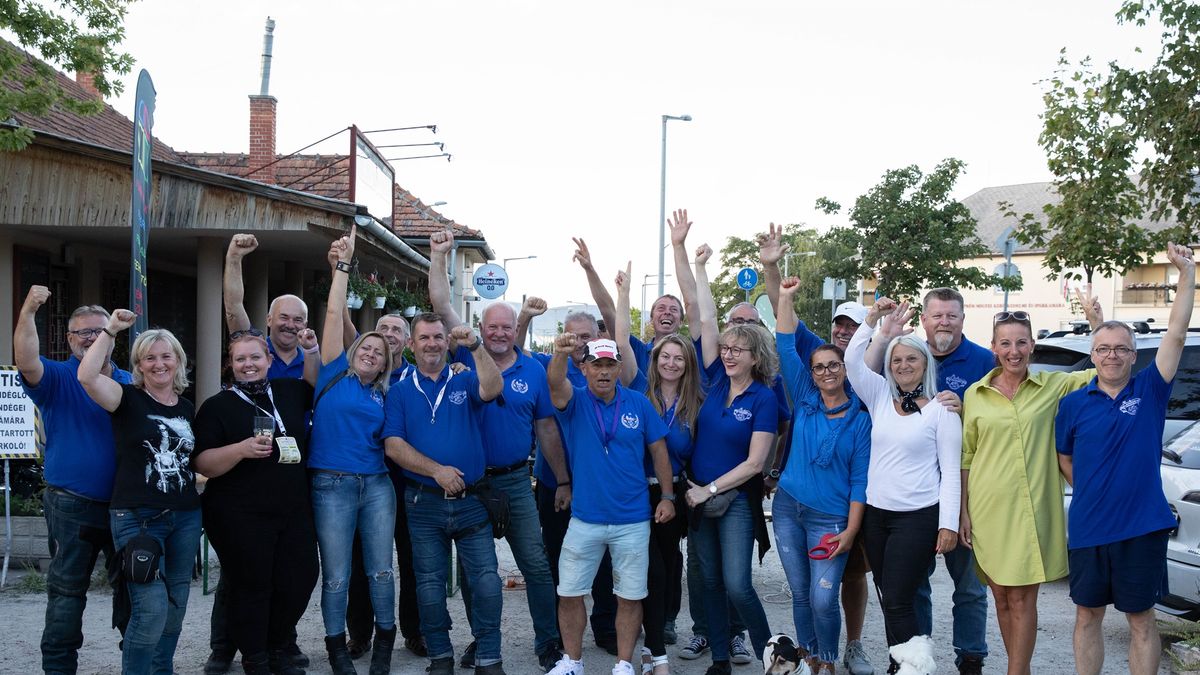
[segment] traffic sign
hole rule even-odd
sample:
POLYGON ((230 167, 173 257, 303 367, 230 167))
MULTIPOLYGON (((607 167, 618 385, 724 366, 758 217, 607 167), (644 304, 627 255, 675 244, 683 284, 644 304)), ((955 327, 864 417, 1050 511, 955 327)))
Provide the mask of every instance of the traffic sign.
POLYGON ((749 291, 755 288, 758 282, 758 272, 752 268, 746 267, 738 271, 737 278, 737 282, 739 287, 744 290, 749 291))

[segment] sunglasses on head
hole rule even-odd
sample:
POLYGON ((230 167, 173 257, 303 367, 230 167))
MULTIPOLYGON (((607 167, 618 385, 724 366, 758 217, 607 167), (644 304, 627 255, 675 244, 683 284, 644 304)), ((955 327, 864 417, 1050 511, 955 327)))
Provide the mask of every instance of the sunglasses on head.
POLYGON ((247 336, 256 337, 264 337, 264 333, 260 330, 256 328, 250 328, 241 330, 234 331, 229 334, 229 339, 231 342, 247 336))
POLYGON ((1013 321, 1025 323, 1030 323, 1030 315, 1024 311, 1003 311, 998 313, 994 317, 994 325, 1010 321, 1013 321))

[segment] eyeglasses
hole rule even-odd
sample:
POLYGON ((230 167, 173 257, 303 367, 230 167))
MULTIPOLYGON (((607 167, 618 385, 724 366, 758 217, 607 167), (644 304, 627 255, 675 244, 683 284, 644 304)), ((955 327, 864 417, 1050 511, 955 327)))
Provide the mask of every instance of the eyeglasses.
POLYGON ((844 364, 841 362, 831 362, 827 364, 818 364, 810 368, 811 372, 817 375, 822 375, 827 372, 831 374, 836 374, 840 372, 844 364))
POLYGON ((1003 311, 996 314, 993 321, 994 325, 1010 321, 1030 323, 1030 315, 1024 311, 1003 311))
POLYGON ((728 355, 738 359, 741 355, 749 350, 746 348, 728 345, 720 345, 718 348, 719 355, 722 356, 728 355))
POLYGON ((1127 357, 1136 351, 1132 348, 1122 345, 1112 347, 1105 345, 1094 347, 1093 353, 1103 359, 1111 354, 1114 354, 1119 357, 1127 357))
POLYGON ((729 319, 728 324, 731 325, 745 325, 749 324, 762 326, 763 325, 762 321, 758 319, 738 317, 729 319))
POLYGON ((103 328, 86 328, 88 329, 70 330, 67 331, 68 335, 73 335, 85 339, 93 339, 103 332, 103 328))
POLYGON ((252 327, 252 328, 234 331, 229 334, 229 340, 232 342, 246 336, 259 337, 264 337, 263 331, 252 327))

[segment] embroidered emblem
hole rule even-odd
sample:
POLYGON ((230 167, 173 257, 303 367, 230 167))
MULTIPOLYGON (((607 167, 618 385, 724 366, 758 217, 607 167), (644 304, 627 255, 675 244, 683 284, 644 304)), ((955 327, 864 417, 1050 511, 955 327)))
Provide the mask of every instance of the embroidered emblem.
POLYGON ((621 422, 623 426, 629 429, 634 430, 638 429, 640 425, 640 419, 635 413, 626 413, 621 415, 621 422))
POLYGON ((518 379, 513 379, 510 384, 510 388, 515 392, 521 394, 527 393, 528 389, 528 384, 524 380, 518 379))
POLYGON ((452 392, 449 396, 450 402, 455 405, 461 405, 466 402, 468 395, 466 391, 459 390, 452 392))
POLYGON ((1133 416, 1136 416, 1140 403, 1141 398, 1134 398, 1122 402, 1119 408, 1120 412, 1133 416))
POLYGON ((948 388, 957 392, 962 390, 970 383, 966 380, 957 374, 952 374, 946 378, 945 383, 948 388))
POLYGON ((379 405, 379 406, 384 407, 385 401, 383 394, 382 394, 373 388, 372 387, 370 395, 373 401, 379 405))
POLYGON ((749 409, 743 408, 736 408, 731 412, 737 421, 742 422, 746 422, 752 418, 753 414, 749 409))

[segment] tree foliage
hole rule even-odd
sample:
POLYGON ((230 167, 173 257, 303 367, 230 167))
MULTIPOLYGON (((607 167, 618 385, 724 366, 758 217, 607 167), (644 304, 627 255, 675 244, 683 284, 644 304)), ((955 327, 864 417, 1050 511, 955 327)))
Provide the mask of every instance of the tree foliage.
MULTIPOLYGON (((41 117, 56 105, 79 114, 96 114, 104 107, 101 99, 81 101, 66 94, 57 81, 54 67, 94 75, 94 84, 102 96, 118 95, 122 90, 122 84, 115 76, 128 73, 133 63, 132 57, 118 50, 124 35, 124 19, 131 0, 58 0, 43 2, 28 0, 0 0, 0 27, 14 35, 18 45, 41 59, 33 58, 0 42, 0 102, 0 123, 10 119, 17 111, 41 117), (33 73, 23 72, 19 66, 27 62, 33 73)), ((25 128, 0 128, 0 151, 20 150, 32 141, 33 133, 25 128)))
MULTIPOLYGON (((854 252, 850 255, 828 260, 829 276, 848 279, 875 278, 881 293, 894 297, 915 295, 924 288, 941 286, 979 288, 1008 284, 1012 288, 1019 288, 1019 276, 1004 280, 977 267, 959 267, 959 261, 989 255, 989 250, 976 234, 977 222, 965 206, 951 197, 953 186, 966 167, 962 161, 951 158, 941 161, 927 176, 915 165, 886 172, 880 183, 858 198, 849 213, 850 226, 835 228, 825 236, 830 242, 854 252)), ((832 214, 840 209, 840 204, 821 197, 816 207, 832 214)))

